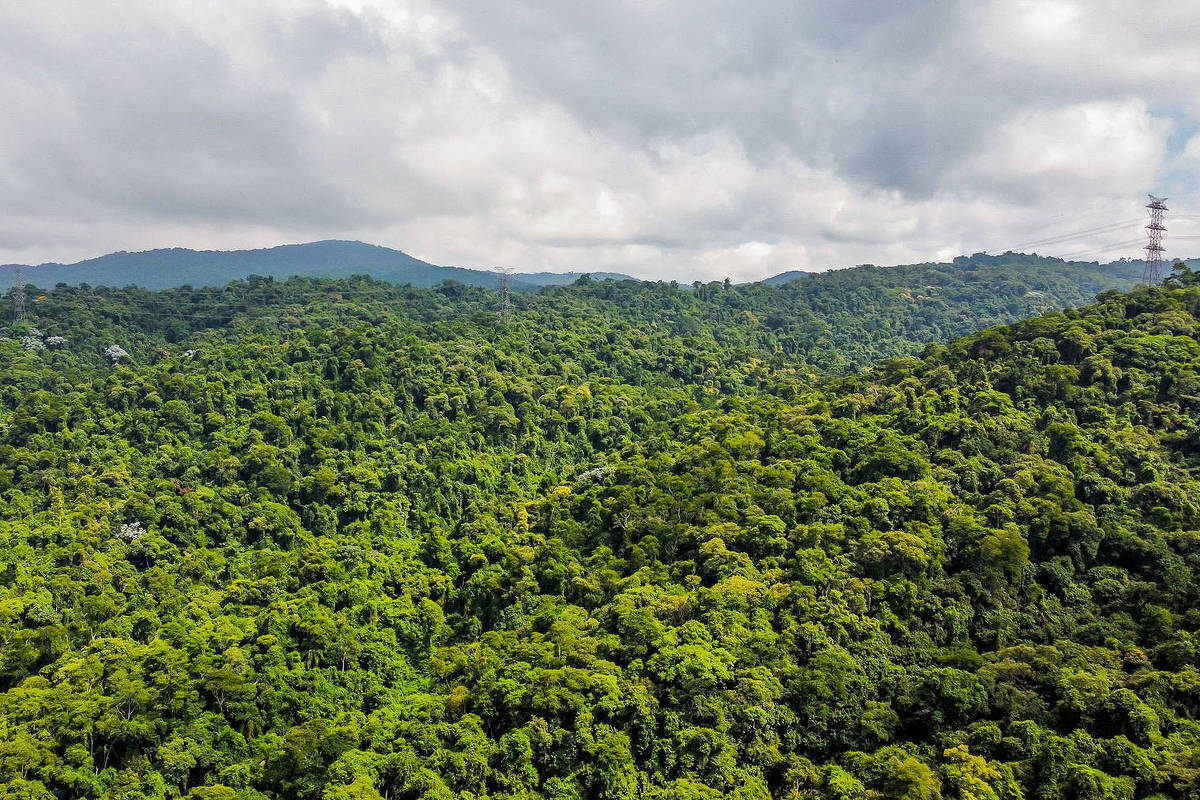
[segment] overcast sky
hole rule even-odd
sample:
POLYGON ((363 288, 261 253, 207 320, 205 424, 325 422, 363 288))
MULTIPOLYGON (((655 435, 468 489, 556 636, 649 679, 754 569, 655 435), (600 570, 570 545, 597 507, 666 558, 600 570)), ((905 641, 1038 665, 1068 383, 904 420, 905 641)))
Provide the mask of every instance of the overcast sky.
POLYGON ((107 252, 173 246, 229 250, 337 237, 392 246, 434 263, 561 270, 617 270, 647 278, 752 280, 782 271, 943 259, 1111 225, 1089 237, 1029 248, 1064 256, 1126 241, 1100 258, 1135 257, 1146 192, 1170 196, 1168 255, 1200 254, 1200 200, 1200 0, 1154 4, 1123 0, 1043 0, 756 2, 544 0, 201 2, 47 2, 0 2, 0 262, 73 261, 107 252))

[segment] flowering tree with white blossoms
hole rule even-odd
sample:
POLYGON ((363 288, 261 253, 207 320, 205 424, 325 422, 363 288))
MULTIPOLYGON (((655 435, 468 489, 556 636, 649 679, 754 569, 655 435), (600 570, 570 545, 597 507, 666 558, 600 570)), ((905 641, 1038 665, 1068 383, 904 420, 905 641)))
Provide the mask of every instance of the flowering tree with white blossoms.
POLYGON ((136 521, 131 523, 123 523, 118 533, 118 537, 127 542, 133 542, 139 539, 148 532, 141 523, 136 521))
POLYGON ((106 347, 104 353, 111 358, 114 365, 118 363, 123 358, 128 358, 128 352, 118 345, 113 344, 106 347))

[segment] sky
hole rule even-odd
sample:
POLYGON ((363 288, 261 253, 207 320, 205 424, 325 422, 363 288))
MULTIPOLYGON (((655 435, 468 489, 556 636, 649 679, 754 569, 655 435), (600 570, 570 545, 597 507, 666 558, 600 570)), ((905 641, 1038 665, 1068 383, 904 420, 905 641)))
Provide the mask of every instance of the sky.
POLYGON ((238 249, 333 238, 381 243, 437 264, 563 271, 619 271, 645 278, 754 280, 784 271, 950 259, 958 254, 1013 249, 1104 260, 1138 256, 1147 192, 1169 197, 1167 252, 1170 257, 1200 255, 1200 0, 1179 0, 1149 7, 1133 0, 921 0, 823 0, 819 2, 427 0, 167 0, 0 3, 0 262, 74 261, 112 251, 171 247, 238 249))

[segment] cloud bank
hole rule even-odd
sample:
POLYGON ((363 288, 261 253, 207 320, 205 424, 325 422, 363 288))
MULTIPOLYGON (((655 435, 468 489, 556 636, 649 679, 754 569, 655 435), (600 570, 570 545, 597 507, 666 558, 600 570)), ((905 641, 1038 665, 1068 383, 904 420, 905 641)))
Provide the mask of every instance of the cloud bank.
MULTIPOLYGON (((1184 3, 1146 13, 1143 4, 1121 1, 1004 0, 908 4, 872 0, 746 3, 670 0, 583 3, 349 0, 186 4, 99 2, 6 4, 0 16, 0 261, 76 260, 112 250, 175 246, 228 249, 325 238, 356 238, 395 247, 434 263, 547 270, 614 270, 663 279, 755 279, 786 270, 939 259, 1137 218, 1148 191, 1172 197, 1172 232, 1190 234, 1189 211, 1200 197, 1200 52, 1190 44, 1200 29, 1200 8, 1184 3)), ((1044 250, 1066 255, 1137 237, 1133 222, 1129 231, 1106 231, 1044 250)), ((1192 255, 1187 239, 1167 237, 1171 255, 1192 255)), ((1139 255, 1135 245, 1100 253, 1103 258, 1139 255)))

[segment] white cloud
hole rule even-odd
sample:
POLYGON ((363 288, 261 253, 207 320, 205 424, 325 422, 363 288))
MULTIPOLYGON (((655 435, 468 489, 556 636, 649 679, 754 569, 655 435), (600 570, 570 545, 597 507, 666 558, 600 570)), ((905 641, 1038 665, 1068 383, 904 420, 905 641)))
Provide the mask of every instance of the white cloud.
MULTIPOLYGON (((0 12, 0 261, 72 260, 111 250, 160 246, 243 247, 327 237, 360 238, 400 248, 437 263, 622 271, 666 279, 755 278, 782 270, 933 259, 1039 237, 1049 221, 1066 231, 1141 213, 1141 193, 1195 173, 1196 139, 1173 161, 1167 144, 1173 132, 1194 129, 1200 110, 1200 58, 1187 43, 1200 28, 1200 10, 1183 3, 1148 14, 1140 4, 1003 1, 912 6, 874 0, 797 5, 682 2, 569 4, 342 0, 244 4, 227 1, 203 4, 102 3, 8 4, 0 12)), ((1106 242, 1102 237, 1071 242, 1072 249, 1106 242)), ((1175 196, 1179 209, 1195 198, 1175 196)))
POLYGON ((1132 98, 1123 100, 1087 102, 1054 109, 1024 112, 998 126, 992 135, 985 139, 978 153, 964 163, 964 173, 955 177, 955 182, 998 193, 1024 194, 1032 200, 1039 196, 1065 200, 1083 195, 1097 185, 1110 195, 1137 195, 1150 177, 1162 167, 1167 138, 1171 130, 1170 120, 1153 117, 1143 100, 1132 98))

